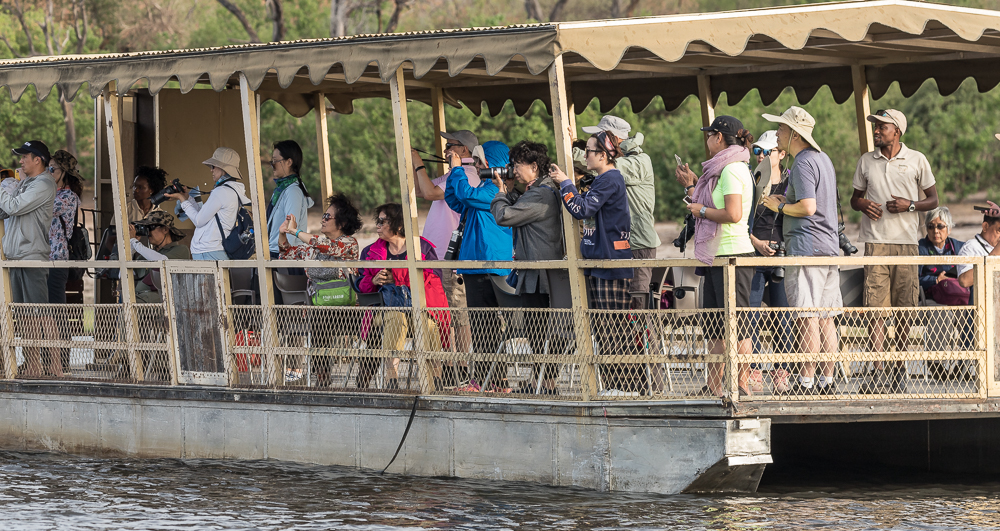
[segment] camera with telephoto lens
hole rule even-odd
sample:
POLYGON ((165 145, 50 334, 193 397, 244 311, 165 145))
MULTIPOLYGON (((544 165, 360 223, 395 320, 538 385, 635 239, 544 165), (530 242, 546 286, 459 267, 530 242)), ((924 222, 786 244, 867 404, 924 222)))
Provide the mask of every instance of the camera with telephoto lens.
MULTIPOLYGON (((771 271, 771 281, 774 283, 781 283, 785 277, 785 266, 774 266, 771 271)), ((769 243, 769 247, 776 252, 772 256, 780 258, 786 256, 786 252, 785 243, 782 241, 780 242, 769 243)))
POLYGON ((150 234, 150 226, 145 224, 141 224, 131 223, 135 231, 136 236, 143 236, 148 237, 150 234))
POLYGON ((513 169, 511 165, 501 167, 480 169, 478 171, 480 179, 485 179, 492 180, 495 174, 502 180, 509 180, 513 178, 513 169))
POLYGON ((838 244, 840 249, 844 252, 845 256, 850 256, 853 254, 858 253, 858 248, 854 246, 844 232, 845 230, 845 223, 841 222, 838 225, 838 233, 839 239, 838 244))
POLYGON ((696 222, 693 214, 689 213, 685 216, 685 222, 680 234, 673 242, 674 247, 677 247, 683 254, 685 251, 686 245, 694 235, 696 222))
POLYGON ((165 194, 178 194, 183 193, 183 186, 178 179, 174 179, 171 184, 159 191, 150 198, 150 202, 154 205, 158 205, 169 199, 165 194))

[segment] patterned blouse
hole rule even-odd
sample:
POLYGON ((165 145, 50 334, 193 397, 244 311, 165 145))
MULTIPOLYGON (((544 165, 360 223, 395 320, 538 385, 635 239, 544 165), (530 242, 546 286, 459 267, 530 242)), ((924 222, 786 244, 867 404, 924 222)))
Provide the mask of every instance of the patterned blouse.
MULTIPOLYGON (((357 240, 352 236, 343 235, 334 240, 322 235, 316 235, 307 243, 295 247, 288 244, 281 244, 279 258, 283 260, 318 260, 322 261, 345 260, 359 260, 360 250, 357 240)), ((305 271, 310 279, 318 281, 324 281, 336 278, 347 278, 348 274, 353 273, 353 268, 310 268, 305 271)))
POLYGON ((67 187, 57 190, 55 197, 53 211, 54 216, 49 229, 50 251, 50 260, 69 260, 68 240, 72 237, 76 212, 80 205, 80 198, 67 187))

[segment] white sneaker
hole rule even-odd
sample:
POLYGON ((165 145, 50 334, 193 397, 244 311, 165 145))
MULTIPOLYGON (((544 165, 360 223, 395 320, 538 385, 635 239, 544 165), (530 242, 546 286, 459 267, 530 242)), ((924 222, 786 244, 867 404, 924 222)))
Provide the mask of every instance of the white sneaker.
POLYGON ((633 397, 639 397, 639 392, 625 392, 620 390, 614 389, 607 389, 600 392, 598 396, 604 398, 610 398, 633 397))

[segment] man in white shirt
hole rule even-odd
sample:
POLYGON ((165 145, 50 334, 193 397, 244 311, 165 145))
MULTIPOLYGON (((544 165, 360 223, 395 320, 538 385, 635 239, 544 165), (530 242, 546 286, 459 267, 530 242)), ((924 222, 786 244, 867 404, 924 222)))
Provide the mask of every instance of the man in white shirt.
MULTIPOLYGON (((991 208, 984 212, 982 231, 967 242, 959 252, 959 256, 981 257, 990 256, 1000 256, 1000 248, 997 244, 1000 240, 1000 207, 992 202, 988 202, 991 208)), ((959 283, 964 287, 971 288, 975 282, 973 264, 960 264, 957 266, 959 283)), ((969 304, 973 304, 974 294, 973 290, 969 304)))

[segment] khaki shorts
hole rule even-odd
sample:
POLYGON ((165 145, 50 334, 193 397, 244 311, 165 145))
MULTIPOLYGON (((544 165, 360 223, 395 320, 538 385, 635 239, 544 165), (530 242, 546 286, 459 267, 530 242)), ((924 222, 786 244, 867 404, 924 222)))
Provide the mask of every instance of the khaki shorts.
MULTIPOLYGON (((840 278, 839 265, 824 266, 786 266, 784 285, 789 307, 808 308, 839 308, 843 307, 842 293, 840 287, 840 278)), ((812 317, 829 318, 842 314, 838 309, 827 311, 809 311, 793 312, 795 317, 799 318, 812 317)))
MULTIPOLYGON (((869 307, 913 307, 919 304, 919 281, 917 265, 867 265, 863 267, 865 273, 864 296, 864 306, 869 307)), ((919 252, 917 244, 893 244, 865 243, 865 256, 917 256, 919 252)))
MULTIPOLYGON (((442 282, 448 302, 450 308, 466 308, 466 291, 464 283, 457 282, 458 276, 454 270, 446 269, 441 269, 442 273, 442 282)), ((466 311, 451 312, 452 323, 456 326, 470 326, 470 319, 466 311)))

